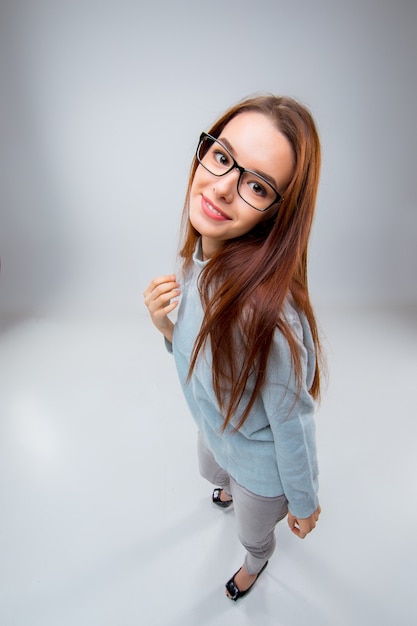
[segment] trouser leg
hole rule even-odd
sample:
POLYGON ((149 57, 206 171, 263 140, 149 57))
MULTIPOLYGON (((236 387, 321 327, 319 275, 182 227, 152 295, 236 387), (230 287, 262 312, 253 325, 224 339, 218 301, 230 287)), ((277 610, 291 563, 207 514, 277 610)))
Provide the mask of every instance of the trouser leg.
POLYGON ((214 485, 222 488, 227 495, 231 496, 230 485, 230 478, 227 472, 219 466, 210 450, 206 446, 200 433, 198 435, 198 459, 200 475, 214 485))
POLYGON ((288 504, 285 495, 271 498, 260 496, 252 493, 237 483, 234 479, 230 477, 230 486, 233 499, 238 536, 240 541, 247 551, 245 558, 245 567, 249 574, 257 574, 274 552, 276 543, 275 536, 275 528, 278 522, 284 518, 288 511, 288 504))
POLYGON ((248 574, 255 574, 259 572, 265 563, 272 555, 275 549, 276 542, 275 537, 275 527, 288 513, 288 502, 284 495, 271 498, 257 495, 238 484, 228 473, 219 466, 210 450, 206 446, 200 433, 198 439, 198 458, 200 474, 211 483, 220 487, 229 495, 233 497, 235 516, 238 535, 240 541, 247 551, 245 558, 245 566, 248 574))

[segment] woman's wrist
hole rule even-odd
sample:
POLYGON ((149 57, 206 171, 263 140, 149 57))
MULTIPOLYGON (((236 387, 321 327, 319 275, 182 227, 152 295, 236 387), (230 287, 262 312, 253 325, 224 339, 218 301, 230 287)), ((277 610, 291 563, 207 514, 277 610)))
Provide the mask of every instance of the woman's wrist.
POLYGON ((174 324, 172 321, 167 318, 167 323, 162 326, 163 327, 159 326, 158 329, 163 335, 168 342, 172 343, 173 336, 174 324))

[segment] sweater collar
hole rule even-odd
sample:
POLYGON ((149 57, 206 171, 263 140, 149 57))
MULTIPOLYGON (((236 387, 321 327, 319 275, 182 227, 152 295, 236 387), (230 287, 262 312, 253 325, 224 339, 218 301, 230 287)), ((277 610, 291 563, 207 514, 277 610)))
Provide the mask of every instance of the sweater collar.
POLYGON ((196 266, 200 269, 202 269, 207 265, 208 261, 209 260, 203 260, 202 241, 200 237, 196 245, 193 255, 193 261, 196 266))

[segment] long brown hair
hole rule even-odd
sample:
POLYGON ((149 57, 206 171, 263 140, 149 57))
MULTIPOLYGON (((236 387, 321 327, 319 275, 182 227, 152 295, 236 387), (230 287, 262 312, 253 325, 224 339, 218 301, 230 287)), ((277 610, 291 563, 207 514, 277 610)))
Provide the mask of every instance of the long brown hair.
MULTIPOLYGON (((317 400, 320 390, 320 370, 319 366, 320 346, 318 330, 308 292, 307 269, 307 250, 317 194, 321 160, 320 142, 314 120, 306 107, 292 98, 266 95, 247 99, 230 108, 207 132, 218 138, 230 120, 245 111, 259 112, 270 118, 278 130, 288 139, 293 151, 295 165, 292 177, 284 193, 284 198, 272 215, 241 237, 226 241, 221 250, 210 259, 200 274, 199 288, 204 310, 204 319, 194 345, 189 372, 190 377, 199 355, 209 340, 212 353, 212 382, 220 408, 224 414, 224 429, 235 414, 238 419, 237 430, 244 423, 265 381, 266 368, 275 330, 279 329, 284 335, 290 347, 292 363, 298 381, 301 386, 301 362, 295 338, 281 313, 285 298, 291 293, 298 309, 305 314, 310 326, 316 351, 316 369, 310 393, 317 400), (250 374, 254 381, 249 400, 245 407, 241 405, 250 374)), ((192 164, 183 215, 183 236, 180 252, 185 272, 190 265, 199 236, 188 218, 190 190, 198 164, 196 157, 192 164)))

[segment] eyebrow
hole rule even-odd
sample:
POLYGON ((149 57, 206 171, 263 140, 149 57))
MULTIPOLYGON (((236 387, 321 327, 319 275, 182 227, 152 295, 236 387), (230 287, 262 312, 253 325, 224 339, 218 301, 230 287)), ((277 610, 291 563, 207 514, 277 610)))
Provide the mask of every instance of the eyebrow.
MULTIPOLYGON (((254 171, 255 170, 250 170, 248 171, 252 171, 257 174, 258 174, 266 180, 273 186, 276 191, 278 187, 277 183, 272 176, 262 171, 258 170, 254 171)), ((229 141, 225 138, 221 137, 217 139, 220 142, 228 149, 231 154, 235 157, 236 154, 232 146, 229 141)))

